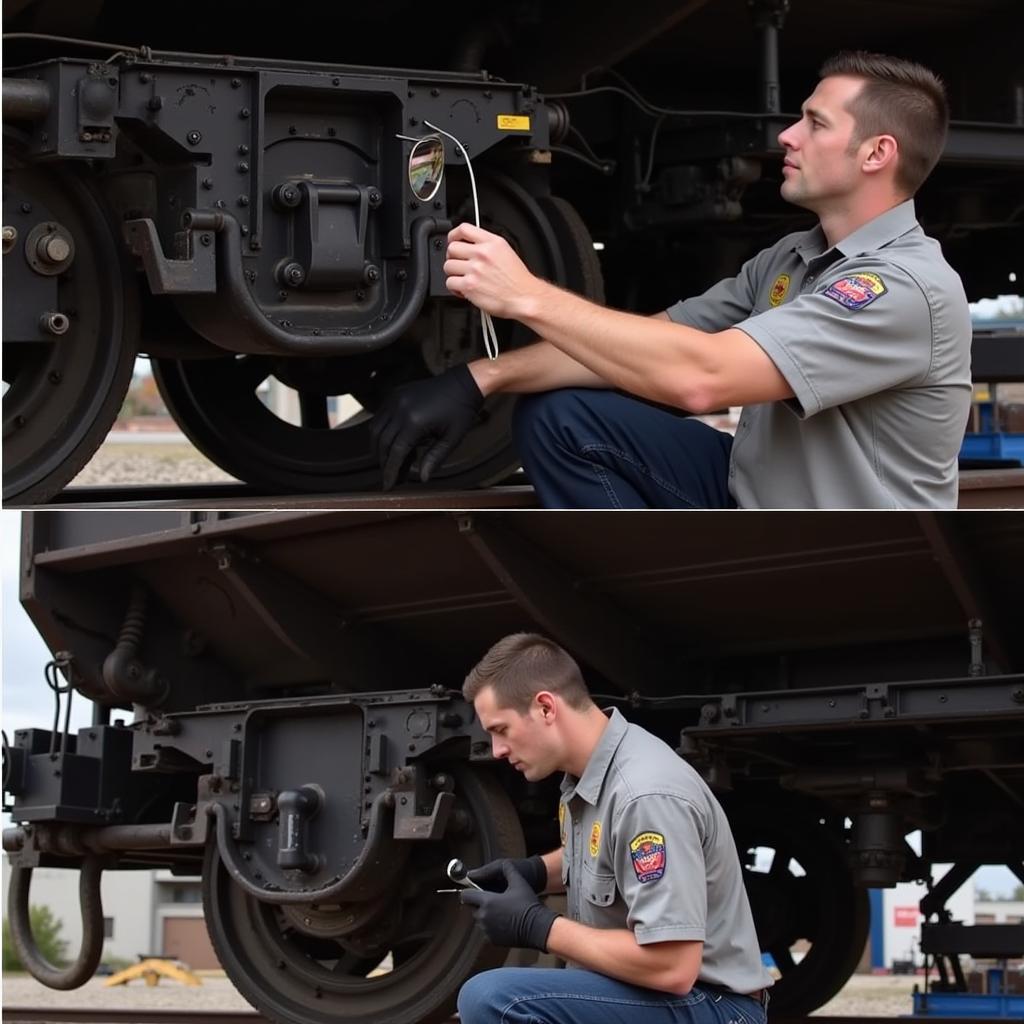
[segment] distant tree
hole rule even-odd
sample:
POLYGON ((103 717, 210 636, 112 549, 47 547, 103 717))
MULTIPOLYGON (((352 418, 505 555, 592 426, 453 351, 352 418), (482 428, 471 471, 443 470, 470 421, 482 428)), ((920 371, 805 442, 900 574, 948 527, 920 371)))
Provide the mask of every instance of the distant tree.
POLYGON ((1024 885, 1019 885, 1015 887, 1013 892, 1012 899, 1016 901, 1024 901, 1024 885))
MULTIPOLYGON (((65 962, 67 942, 60 937, 62 922, 56 919, 48 906, 30 906, 30 922, 36 945, 42 955, 53 964, 61 965, 65 962)), ((11 937, 8 920, 4 917, 2 932, 3 949, 2 954, 2 967, 4 971, 13 971, 24 970, 11 937)))
POLYGON ((993 897, 986 889, 977 888, 975 891, 975 899, 980 902, 991 902, 993 897))

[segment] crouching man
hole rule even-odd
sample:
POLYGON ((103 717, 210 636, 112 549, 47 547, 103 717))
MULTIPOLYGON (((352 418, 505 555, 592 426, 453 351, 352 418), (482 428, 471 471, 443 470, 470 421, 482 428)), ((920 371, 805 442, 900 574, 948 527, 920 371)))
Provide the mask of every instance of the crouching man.
POLYGON ((514 634, 496 644, 466 678, 463 691, 492 740, 493 753, 533 782, 563 771, 559 812, 561 846, 544 856, 494 861, 469 873, 483 891, 466 890, 461 897, 493 944, 546 951, 568 960, 572 969, 502 968, 475 975, 461 989, 458 1004, 462 1024, 687 1024, 764 1024, 771 977, 763 965, 735 844, 722 808, 700 776, 663 741, 613 711, 606 713, 593 704, 576 662, 559 646, 536 634, 514 634), (543 904, 539 894, 566 891, 568 914, 560 916, 543 904))

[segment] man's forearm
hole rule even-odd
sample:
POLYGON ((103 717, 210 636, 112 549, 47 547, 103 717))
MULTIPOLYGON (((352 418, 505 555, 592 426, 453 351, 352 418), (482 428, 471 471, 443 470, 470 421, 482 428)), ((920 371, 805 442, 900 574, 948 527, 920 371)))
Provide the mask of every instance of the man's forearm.
POLYGON ((496 360, 482 359, 470 363, 470 371, 484 396, 496 393, 531 393, 571 387, 610 388, 610 383, 547 341, 542 339, 530 345, 501 353, 496 360))
POLYGON ((706 333, 671 322, 665 314, 649 317, 608 309, 545 282, 539 282, 539 291, 523 297, 515 315, 524 325, 534 330, 564 355, 582 365, 596 377, 607 382, 604 386, 618 388, 645 398, 679 407, 692 408, 700 402, 692 394, 694 382, 699 382, 717 370, 715 346, 706 333))
MULTIPOLYGON (((484 396, 494 393, 532 393, 572 387, 611 388, 615 385, 542 337, 532 344, 502 353, 496 360, 483 359, 470 363, 470 371, 484 396)), ((670 320, 665 311, 652 314, 651 319, 670 320)))
POLYGON ((552 925, 547 942, 547 951, 590 970, 629 983, 666 992, 684 994, 689 991, 699 975, 702 947, 700 942, 657 943, 645 946, 639 945, 630 929, 607 929, 590 927, 560 916, 552 925))

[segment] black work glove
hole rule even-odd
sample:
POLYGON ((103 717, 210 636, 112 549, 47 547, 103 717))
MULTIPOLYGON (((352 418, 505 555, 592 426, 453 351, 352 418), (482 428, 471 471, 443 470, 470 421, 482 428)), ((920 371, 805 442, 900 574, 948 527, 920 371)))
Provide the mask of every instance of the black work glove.
POLYGON ((507 884, 504 892, 498 893, 466 888, 460 894, 460 903, 474 907, 474 919, 492 944, 499 946, 536 949, 546 953, 548 936, 554 921, 559 915, 544 905, 528 883, 516 870, 511 861, 502 861, 502 872, 507 884))
POLYGON ((543 859, 539 854, 526 858, 503 858, 489 862, 468 872, 467 877, 482 888, 491 891, 503 891, 507 885, 502 865, 510 864, 532 888, 536 894, 542 893, 547 886, 548 879, 546 866, 543 859))
POLYGON ((450 369, 438 376, 399 387, 387 397, 370 425, 371 446, 383 470, 383 490, 390 490, 405 472, 412 453, 420 444, 430 443, 420 465, 420 478, 425 484, 436 467, 465 435, 475 421, 484 403, 484 398, 467 366, 463 364, 450 369))

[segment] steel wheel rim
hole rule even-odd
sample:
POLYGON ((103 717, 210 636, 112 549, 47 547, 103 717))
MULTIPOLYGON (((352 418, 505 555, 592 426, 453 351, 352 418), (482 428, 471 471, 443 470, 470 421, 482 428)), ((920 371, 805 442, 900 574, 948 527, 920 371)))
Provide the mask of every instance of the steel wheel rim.
POLYGON ((134 294, 126 285, 122 271, 122 256, 96 198, 78 175, 59 168, 40 168, 23 161, 20 141, 5 134, 5 223, 8 203, 21 205, 23 192, 32 196, 32 211, 19 217, 23 221, 56 220, 68 227, 75 238, 76 255, 68 273, 60 275, 60 306, 73 313, 68 333, 52 341, 4 343, 4 380, 9 386, 3 396, 4 500, 44 501, 77 473, 97 449, 116 417, 130 382, 137 320, 134 294), (29 171, 33 179, 29 188, 18 182, 29 171))
MULTIPOLYGON (((397 957, 394 971, 372 979, 361 976, 373 958, 342 964, 340 972, 327 966, 333 956, 310 956, 316 944, 299 941, 281 926, 282 910, 253 900, 231 882, 211 846, 204 865, 204 911, 212 942, 229 976, 241 992, 258 1009, 275 1020, 297 1024, 325 1024, 338 1021, 365 1024, 386 1019, 394 1024, 421 1024, 450 1016, 459 986, 475 970, 501 963, 507 952, 489 946, 473 922, 471 914, 448 895, 432 893, 420 916, 434 917, 432 936, 410 954, 397 957)), ((490 777, 462 768, 454 770, 460 807, 478 823, 473 835, 446 838, 427 859, 436 862, 436 877, 443 880, 443 865, 449 855, 469 857, 471 864, 502 855, 520 855, 523 847, 522 835, 513 805, 490 777)), ((434 878, 432 888, 442 887, 434 878)), ((429 872, 430 863, 420 866, 429 872)))
POLYGON ((740 817, 734 827, 741 860, 752 850, 771 851, 766 870, 755 870, 747 863, 743 872, 762 950, 771 954, 781 975, 772 988, 772 1004, 781 1012, 793 1014, 808 1013, 827 1002, 852 974, 866 943, 868 923, 868 893, 854 884, 847 864, 844 846, 820 824, 809 822, 795 824, 781 812, 778 820, 740 817), (811 945, 800 961, 793 960, 792 947, 803 938, 811 945))

